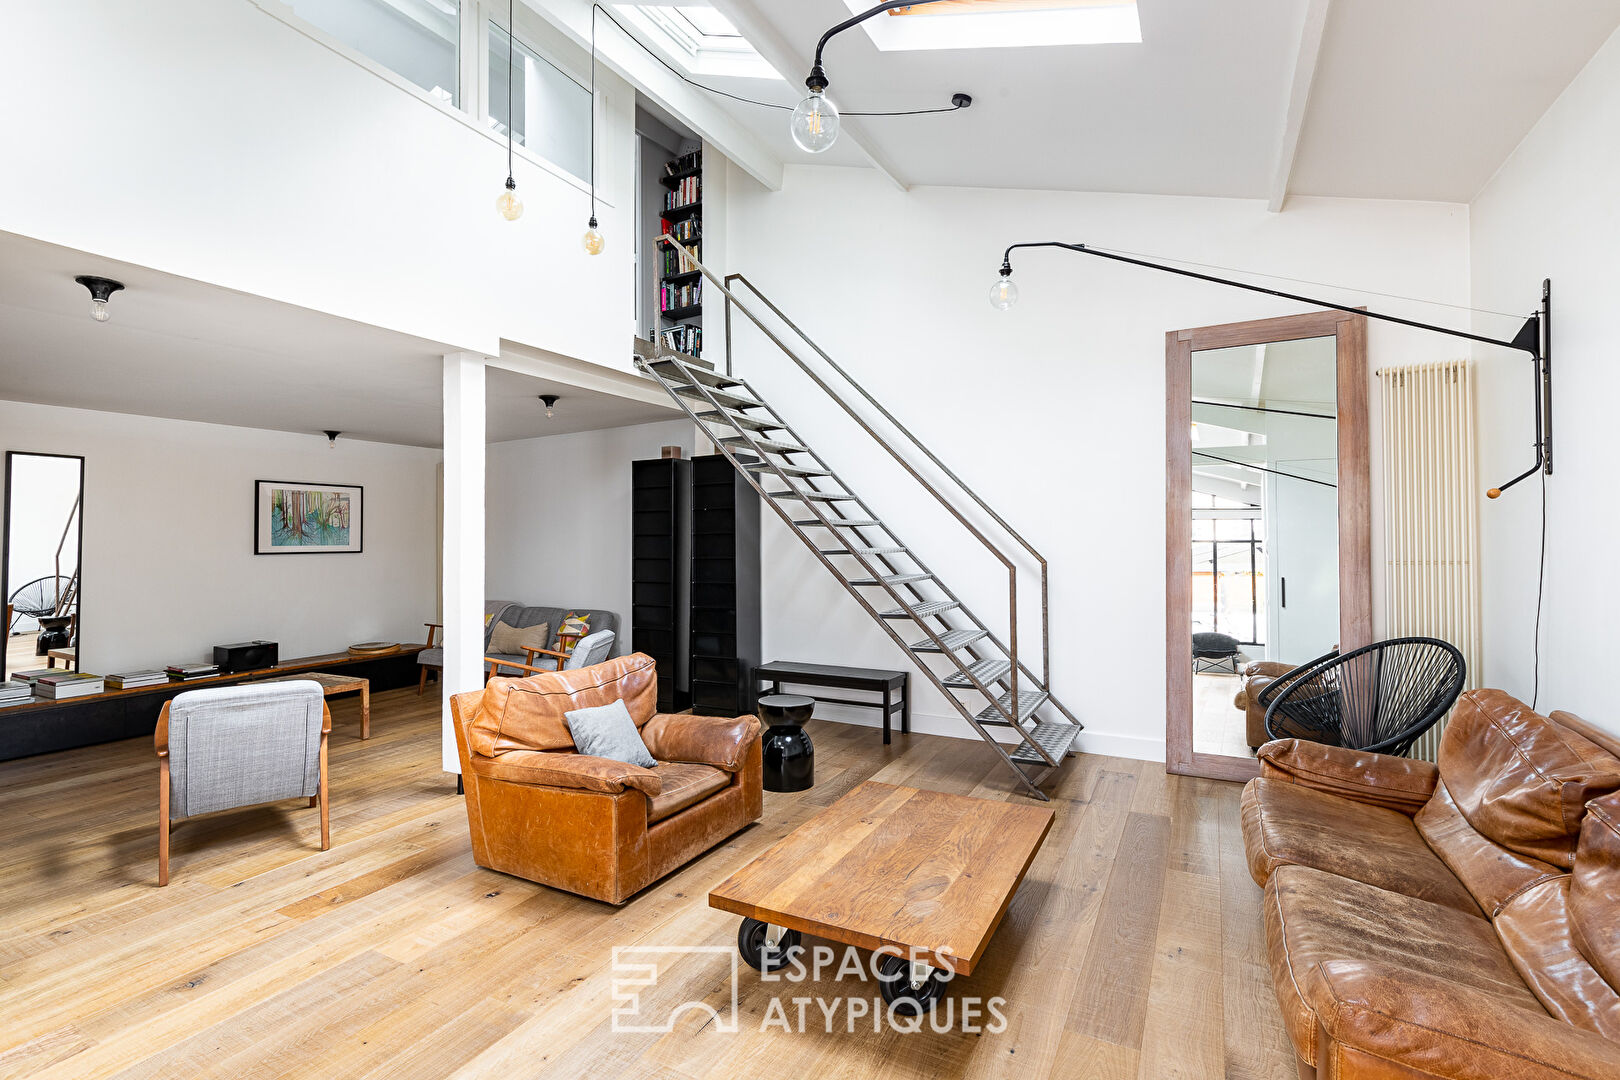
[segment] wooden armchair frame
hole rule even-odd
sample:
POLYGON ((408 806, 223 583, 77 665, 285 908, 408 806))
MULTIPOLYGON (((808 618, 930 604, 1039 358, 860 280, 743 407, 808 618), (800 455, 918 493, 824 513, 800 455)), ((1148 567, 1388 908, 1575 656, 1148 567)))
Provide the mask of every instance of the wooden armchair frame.
MULTIPOLYGON (((442 680, 442 668, 436 665, 423 663, 419 661, 420 672, 417 695, 421 696, 424 692, 428 674, 430 669, 440 670, 442 680)), ((431 622, 422 624, 428 629, 424 650, 433 649, 436 634, 443 629, 443 624, 431 622)))
MULTIPOLYGON (((169 738, 170 702, 166 702, 161 709, 157 722, 154 738, 155 749, 160 761, 159 794, 159 863, 158 886, 167 886, 169 879, 170 834, 172 828, 170 809, 171 784, 169 738)), ((330 833, 328 787, 328 742, 332 724, 330 711, 323 698, 322 705, 322 722, 319 747, 318 792, 309 798, 308 807, 320 806, 321 850, 330 850, 330 833)))

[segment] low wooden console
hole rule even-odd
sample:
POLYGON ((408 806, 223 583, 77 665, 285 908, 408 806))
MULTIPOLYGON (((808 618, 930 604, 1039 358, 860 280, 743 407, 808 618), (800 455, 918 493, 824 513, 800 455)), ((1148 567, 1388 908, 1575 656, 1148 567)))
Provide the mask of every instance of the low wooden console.
POLYGON ((398 651, 379 656, 357 656, 344 652, 285 660, 269 668, 124 690, 115 690, 64 701, 42 700, 0 710, 0 761, 153 734, 159 712, 165 703, 183 691, 202 687, 230 685, 318 670, 334 671, 370 680, 372 691, 382 691, 416 683, 418 671, 416 656, 425 646, 403 644, 398 651))

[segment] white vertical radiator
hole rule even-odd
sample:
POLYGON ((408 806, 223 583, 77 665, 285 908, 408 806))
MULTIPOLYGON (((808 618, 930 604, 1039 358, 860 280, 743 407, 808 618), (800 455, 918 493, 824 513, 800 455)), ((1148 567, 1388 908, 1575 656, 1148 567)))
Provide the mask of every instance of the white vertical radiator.
MULTIPOLYGON (((1476 687, 1480 660, 1480 611, 1478 566, 1475 404, 1471 362, 1458 360, 1377 370, 1382 405, 1385 592, 1385 637, 1430 636, 1450 642, 1462 652, 1467 668, 1466 688, 1476 687)), ((1434 761, 1444 720, 1413 745, 1411 756, 1434 761)))

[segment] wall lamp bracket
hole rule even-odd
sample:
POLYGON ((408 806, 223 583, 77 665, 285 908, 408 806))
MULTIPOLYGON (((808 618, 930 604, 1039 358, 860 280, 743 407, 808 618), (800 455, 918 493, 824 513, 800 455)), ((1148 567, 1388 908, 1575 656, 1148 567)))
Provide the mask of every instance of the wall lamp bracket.
POLYGON ((1016 299, 1017 291, 1011 288, 1011 251, 1026 248, 1058 248, 1167 273, 1357 315, 1376 320, 1528 353, 1532 366, 1535 440, 1533 445, 1535 460, 1531 466, 1500 486, 1489 489, 1486 494, 1491 499, 1539 471, 1550 476, 1553 470, 1553 442, 1551 348, 1551 279, 1543 280, 1540 304, 1512 339, 1504 340, 1321 299, 1203 273, 1077 243, 1042 241, 1011 244, 1006 248, 991 302, 1004 309, 1016 299))

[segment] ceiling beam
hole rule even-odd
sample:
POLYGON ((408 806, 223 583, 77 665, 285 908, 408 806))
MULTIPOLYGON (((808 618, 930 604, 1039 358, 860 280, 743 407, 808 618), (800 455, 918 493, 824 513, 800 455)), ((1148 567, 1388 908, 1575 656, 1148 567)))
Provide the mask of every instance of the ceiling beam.
POLYGON ((1289 97, 1268 195, 1268 211, 1280 212, 1285 204, 1323 40, 1330 0, 1307 0, 1289 92, 1289 97))
MULTIPOLYGON (((812 41, 802 50, 787 41, 751 0, 713 0, 713 6, 729 19, 742 35, 789 83, 796 97, 803 96, 801 77, 810 70, 812 41)), ((908 191, 911 185, 900 177, 860 121, 845 116, 840 119, 839 138, 847 140, 861 151, 873 168, 900 191, 908 191)))

